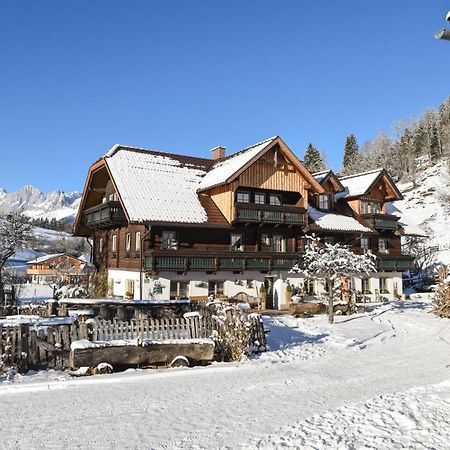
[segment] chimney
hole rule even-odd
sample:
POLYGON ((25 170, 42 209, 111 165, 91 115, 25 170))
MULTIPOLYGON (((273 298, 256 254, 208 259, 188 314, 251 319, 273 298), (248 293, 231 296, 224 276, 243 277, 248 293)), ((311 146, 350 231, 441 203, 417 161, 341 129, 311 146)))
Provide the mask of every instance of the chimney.
POLYGON ((217 160, 225 158, 225 152, 226 148, 221 146, 217 146, 211 150, 212 154, 212 158, 213 160, 217 160))

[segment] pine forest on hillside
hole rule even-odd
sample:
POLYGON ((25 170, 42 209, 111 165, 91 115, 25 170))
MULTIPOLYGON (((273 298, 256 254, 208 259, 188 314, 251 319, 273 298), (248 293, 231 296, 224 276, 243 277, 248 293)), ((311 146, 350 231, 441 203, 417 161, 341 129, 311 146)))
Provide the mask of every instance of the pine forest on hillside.
POLYGON ((450 155, 450 97, 441 103, 438 109, 429 109, 421 117, 398 121, 393 125, 394 138, 389 137, 386 132, 382 131, 371 140, 365 143, 359 148, 354 135, 349 135, 346 140, 341 174, 349 175, 382 167, 386 169, 395 180, 413 181, 418 168, 432 165, 444 158, 448 160, 450 155))

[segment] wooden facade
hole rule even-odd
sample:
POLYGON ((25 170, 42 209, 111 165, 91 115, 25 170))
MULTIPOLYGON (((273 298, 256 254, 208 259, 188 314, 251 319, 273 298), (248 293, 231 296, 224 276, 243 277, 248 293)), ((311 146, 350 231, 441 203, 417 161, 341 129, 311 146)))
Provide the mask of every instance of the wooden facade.
POLYGON ((303 251, 304 235, 310 231, 329 241, 340 242, 350 246, 355 253, 363 253, 369 250, 380 256, 380 269, 387 271, 403 271, 413 262, 401 254, 400 237, 397 233, 397 219, 386 214, 386 202, 394 200, 398 192, 386 174, 379 177, 368 192, 354 198, 337 198, 343 187, 338 178, 332 173, 323 178, 320 185, 281 140, 277 139, 268 149, 237 171, 224 182, 197 193, 200 202, 207 213, 209 219, 203 223, 143 221, 135 224, 129 220, 126 208, 106 162, 102 160, 94 164, 89 172, 81 205, 75 224, 75 234, 93 237, 94 262, 97 267, 156 275, 160 272, 172 272, 177 275, 198 272, 213 274, 223 271, 237 273, 253 270, 267 275, 275 271, 287 271, 297 262, 303 251), (321 230, 307 215, 309 204, 324 212, 350 216, 367 228, 368 232, 321 230), (363 201, 379 203, 380 211, 364 215, 361 206, 363 201), (323 195, 330 200, 323 204, 323 195))

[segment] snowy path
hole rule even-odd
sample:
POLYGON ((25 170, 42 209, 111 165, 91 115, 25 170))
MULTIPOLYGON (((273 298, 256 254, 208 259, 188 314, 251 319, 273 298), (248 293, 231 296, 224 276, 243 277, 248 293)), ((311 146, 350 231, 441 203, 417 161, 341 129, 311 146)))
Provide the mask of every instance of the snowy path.
POLYGON ((126 373, 69 380, 43 382, 41 377, 26 377, 27 381, 0 384, 2 447, 11 448, 112 448, 278 448, 283 445, 301 448, 406 448, 446 448, 445 443, 450 442, 450 367, 450 321, 433 317, 426 303, 412 302, 378 307, 371 314, 338 318, 335 326, 328 326, 325 316, 306 320, 287 317, 269 319, 272 351, 244 364, 218 364, 205 368, 152 371, 130 371, 126 373))

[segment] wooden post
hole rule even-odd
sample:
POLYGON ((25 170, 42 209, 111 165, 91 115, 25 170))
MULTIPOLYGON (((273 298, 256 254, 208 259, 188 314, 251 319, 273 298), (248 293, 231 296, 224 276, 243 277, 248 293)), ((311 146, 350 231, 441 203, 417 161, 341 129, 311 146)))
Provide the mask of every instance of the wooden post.
POLYGON ((328 307, 329 323, 332 324, 334 323, 334 314, 333 295, 333 281, 330 279, 328 279, 329 291, 329 303, 328 307))

